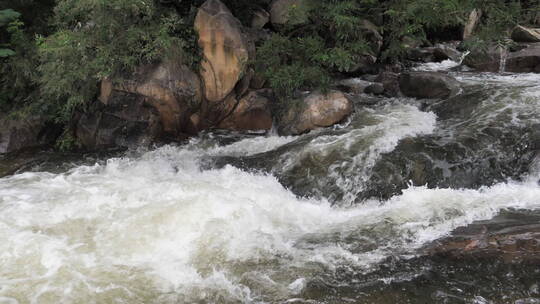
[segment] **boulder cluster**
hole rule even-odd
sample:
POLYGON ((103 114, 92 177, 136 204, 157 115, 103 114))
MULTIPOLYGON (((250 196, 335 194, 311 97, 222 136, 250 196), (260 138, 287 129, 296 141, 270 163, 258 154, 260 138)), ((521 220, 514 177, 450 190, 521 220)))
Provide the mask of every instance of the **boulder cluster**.
MULTIPOLYGON (((146 146, 156 142, 180 141, 205 130, 222 129, 246 132, 251 131, 268 131, 274 127, 283 135, 295 135, 342 122, 354 111, 355 104, 350 96, 365 94, 390 97, 407 97, 423 99, 437 99, 453 97, 461 90, 459 84, 450 74, 437 72, 405 71, 402 65, 380 65, 374 56, 366 54, 344 74, 356 78, 338 79, 329 91, 297 92, 295 99, 278 106, 274 93, 266 87, 265 81, 250 64, 255 58, 255 42, 268 36, 268 27, 278 29, 286 24, 304 24, 308 18, 300 14, 289 20, 290 8, 306 5, 303 0, 273 0, 268 11, 261 9, 254 12, 249 27, 244 26, 220 0, 208 0, 198 9, 194 26, 199 38, 198 43, 202 53, 200 68, 195 70, 187 66, 178 58, 140 67, 125 79, 102 79, 99 99, 92 105, 92 109, 76 116, 73 128, 76 141, 86 150, 96 150, 119 147, 146 146)), ((496 47, 474 52, 465 57, 464 64, 479 71, 540 72, 540 29, 517 26, 511 34, 516 46, 507 50, 496 47)), ((38 118, 16 120, 5 116, 0 118, 0 154, 54 142, 58 136, 57 131, 38 118)), ((402 44, 408 48, 406 57, 408 62, 419 63, 463 60, 463 54, 458 51, 458 43, 438 44, 421 47, 418 42, 405 37, 402 44)), ((383 38, 377 26, 364 19, 359 29, 378 53, 383 47, 383 38)), ((469 39, 478 24, 483 12, 474 9, 463 31, 463 40, 469 39)))

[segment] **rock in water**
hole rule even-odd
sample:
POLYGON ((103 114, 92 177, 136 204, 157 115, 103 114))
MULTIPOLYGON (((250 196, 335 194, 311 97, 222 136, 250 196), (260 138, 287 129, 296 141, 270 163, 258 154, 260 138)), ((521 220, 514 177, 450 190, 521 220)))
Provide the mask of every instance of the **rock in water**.
POLYGON ((459 228, 454 231, 450 237, 437 241, 426 249, 428 253, 454 259, 480 259, 499 260, 508 263, 520 263, 524 262, 537 264, 540 263, 540 256, 538 253, 540 249, 540 214, 537 212, 531 212, 507 211, 490 220, 480 221, 472 224, 468 226, 459 228))
POLYGON ((318 128, 331 126, 342 121, 350 115, 353 111, 353 105, 351 101, 347 99, 343 93, 339 91, 331 91, 326 94, 317 91, 310 94, 297 103, 292 105, 289 109, 285 111, 285 115, 280 120, 279 125, 280 133, 287 135, 296 135, 308 132, 318 128))
POLYGON ((203 51, 203 60, 201 64, 201 75, 204 85, 204 91, 206 99, 212 102, 216 102, 221 101, 230 94, 245 71, 249 57, 249 44, 248 39, 243 35, 241 23, 236 19, 225 5, 220 0, 207 0, 200 8, 196 17, 195 24, 195 29, 198 33, 199 37, 199 45, 203 51))
MULTIPOLYGON (((504 67, 504 71, 516 73, 528 73, 532 72, 536 73, 540 73, 540 43, 534 43, 525 46, 517 51, 508 53, 506 57, 506 61, 504 67)), ((498 47, 493 46, 484 51, 476 50, 470 53, 464 60, 464 64, 479 71, 488 72, 499 72, 501 67, 501 56, 505 51, 498 47)))
POLYGON ((517 25, 513 30, 511 36, 512 39, 517 42, 529 43, 533 43, 540 42, 540 29, 536 28, 528 28, 523 26, 517 25))
POLYGON ((526 48, 520 50, 516 52, 510 53, 506 61, 505 71, 509 72, 522 73, 530 73, 528 72, 540 73, 540 43, 536 43, 530 45, 526 48))
POLYGON ((431 99, 438 98, 447 98, 455 95, 459 92, 460 88, 459 82, 452 77, 448 75, 436 72, 404 72, 399 77, 399 84, 401 92, 406 96, 410 97, 431 99))
POLYGON ((243 131, 253 131, 262 130, 266 131, 271 129, 273 120, 270 108, 270 100, 267 96, 272 94, 267 90, 261 90, 259 91, 252 91, 239 101, 231 115, 227 117, 220 123, 218 127, 224 129, 243 131))

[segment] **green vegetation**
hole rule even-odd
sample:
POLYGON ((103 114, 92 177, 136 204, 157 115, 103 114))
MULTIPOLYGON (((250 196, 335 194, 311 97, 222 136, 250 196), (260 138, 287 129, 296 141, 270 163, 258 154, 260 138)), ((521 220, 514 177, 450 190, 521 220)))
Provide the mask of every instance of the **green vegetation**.
POLYGON ((443 34, 448 33, 447 38, 460 39, 451 32, 458 28, 461 33, 471 11, 476 8, 482 10, 484 16, 474 38, 467 42, 464 46, 471 48, 482 46, 491 41, 500 41, 507 36, 507 32, 521 20, 526 20, 539 11, 540 5, 536 2, 492 0, 393 0, 382 1, 372 0, 331 0, 313 1, 306 0, 310 4, 290 10, 291 20, 298 20, 297 15, 307 15, 308 22, 284 27, 258 47, 258 65, 266 67, 262 70, 270 84, 283 99, 288 99, 295 90, 317 86, 326 87, 333 73, 350 71, 365 55, 374 55, 382 64, 400 61, 406 53, 406 41, 415 41, 419 46, 428 42, 428 34, 433 33, 443 34), (383 48, 379 49, 370 28, 362 25, 366 22, 377 25, 377 30, 383 37, 383 48), (303 8, 303 12, 294 11, 303 8))
MULTIPOLYGON (((38 112, 60 122, 69 122, 76 107, 83 107, 96 99, 100 79, 104 77, 117 77, 128 74, 142 64, 178 58, 196 69, 200 56, 192 23, 197 9, 204 0, 106 0, 3 0, 0 7, 0 111, 20 114, 38 112)), ((269 38, 258 43, 255 65, 278 95, 284 99, 290 98, 297 89, 327 88, 335 74, 353 72, 366 57, 375 58, 381 63, 400 61, 406 52, 405 41, 415 41, 423 45, 427 40, 439 39, 447 33, 450 38, 456 38, 452 32, 463 27, 471 10, 477 8, 483 10, 483 18, 475 37, 466 43, 465 47, 474 47, 490 41, 502 42, 506 31, 520 21, 536 19, 540 14, 538 0, 494 0, 305 0, 308 4, 301 7, 293 7, 289 13, 295 24, 272 27, 273 32, 269 38)), ((254 11, 269 7, 271 0, 223 0, 244 25, 249 25, 254 11)))
POLYGON ((180 16, 175 10, 151 0, 134 1, 130 0, 112 0, 104 1, 82 0, 58 0, 50 11, 51 15, 47 26, 55 29, 46 36, 35 30, 31 32, 25 29, 19 14, 10 9, 11 17, 5 31, 10 41, 1 41, 10 47, 8 56, 3 60, 0 87, 1 92, 0 105, 5 109, 15 109, 19 112, 38 111, 60 122, 69 122, 74 109, 95 99, 100 79, 104 77, 116 77, 124 73, 130 73, 139 65, 167 59, 181 59, 184 63, 195 65, 199 57, 195 34, 192 27, 192 15, 180 16))

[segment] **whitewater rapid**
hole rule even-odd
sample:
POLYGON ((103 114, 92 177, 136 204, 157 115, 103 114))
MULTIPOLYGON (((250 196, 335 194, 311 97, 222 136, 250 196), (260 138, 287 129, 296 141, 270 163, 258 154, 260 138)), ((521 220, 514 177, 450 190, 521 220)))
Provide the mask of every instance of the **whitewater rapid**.
MULTIPOLYGON (((129 156, 114 158, 88 166, 77 166, 64 173, 27 172, 0 179, 0 303, 277 303, 301 301, 305 290, 314 284, 329 284, 341 277, 368 273, 375 270, 386 258, 408 258, 420 254, 418 249, 430 242, 447 235, 456 228, 477 220, 490 219, 504 209, 540 209, 540 160, 535 161, 522 181, 510 181, 478 189, 433 189, 412 186, 387 201, 369 200, 359 204, 337 204, 325 198, 299 197, 283 186, 273 173, 243 169, 227 165, 221 168, 206 168, 205 159, 220 156, 250 156, 294 146, 298 141, 306 141, 301 150, 283 154, 279 160, 284 170, 290 170, 303 159, 320 157, 321 153, 334 154, 348 160, 337 166, 341 175, 333 177, 336 167, 329 171, 328 180, 347 193, 342 200, 352 200, 369 171, 381 154, 391 151, 401 139, 433 133, 437 126, 436 114, 421 111, 413 102, 393 101, 374 110, 356 111, 362 122, 358 125, 353 121, 337 127, 336 133, 330 134, 318 131, 308 137, 253 137, 227 144, 220 144, 210 136, 196 139, 183 146, 165 146, 152 151, 139 151, 129 156)), ((339 280, 342 287, 352 283, 339 280)), ((483 82, 481 77, 467 80, 483 82)))
MULTIPOLYGON (((200 170, 196 160, 204 151, 198 150, 195 144, 187 147, 163 147, 134 159, 126 158, 111 159, 102 165, 77 167, 63 174, 25 173, 0 179, 0 303, 103 303, 116 301, 130 303, 236 303, 272 302, 297 296, 309 281, 345 267, 351 272, 368 271, 387 256, 413 254, 415 249, 475 220, 489 219, 505 208, 540 208, 540 189, 536 184, 538 173, 523 183, 510 182, 475 190, 429 189, 422 187, 413 187, 386 202, 370 201, 364 205, 350 208, 337 208, 322 200, 299 199, 284 187, 271 175, 247 172, 230 166, 213 170, 200 170)), ((293 139, 272 137, 243 140, 230 146, 210 149, 211 153, 221 150, 230 153, 252 153, 267 150, 270 143, 281 146, 293 139)))

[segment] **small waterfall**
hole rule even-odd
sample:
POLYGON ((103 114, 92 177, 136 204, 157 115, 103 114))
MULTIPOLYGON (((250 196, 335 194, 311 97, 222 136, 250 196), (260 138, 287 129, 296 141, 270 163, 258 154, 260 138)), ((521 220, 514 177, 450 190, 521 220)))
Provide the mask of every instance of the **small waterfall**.
POLYGON ((458 62, 460 66, 462 64, 465 59, 470 53, 470 51, 466 51, 463 53, 462 54, 458 62))
POLYGON ((505 72, 507 58, 508 56, 508 52, 506 46, 500 46, 500 58, 499 73, 501 74, 505 72))

